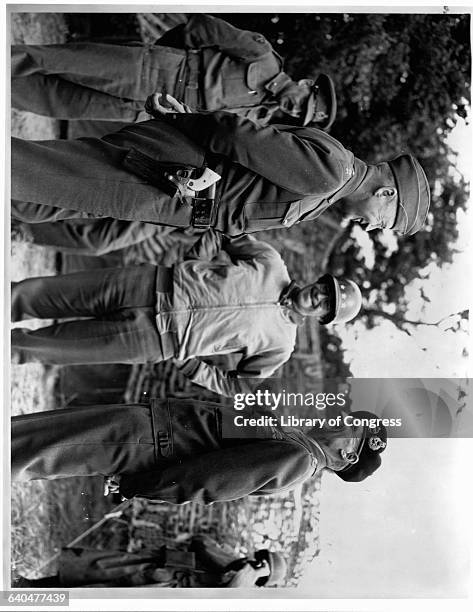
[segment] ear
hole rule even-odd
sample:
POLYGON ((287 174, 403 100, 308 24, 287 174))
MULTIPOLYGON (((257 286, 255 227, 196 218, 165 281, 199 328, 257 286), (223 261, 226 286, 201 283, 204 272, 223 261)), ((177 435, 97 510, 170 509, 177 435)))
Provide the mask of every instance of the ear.
POLYGON ((397 196, 397 190, 395 187, 389 186, 382 186, 384 187, 379 187, 374 193, 375 196, 379 198, 383 197, 391 199, 395 196, 397 196))

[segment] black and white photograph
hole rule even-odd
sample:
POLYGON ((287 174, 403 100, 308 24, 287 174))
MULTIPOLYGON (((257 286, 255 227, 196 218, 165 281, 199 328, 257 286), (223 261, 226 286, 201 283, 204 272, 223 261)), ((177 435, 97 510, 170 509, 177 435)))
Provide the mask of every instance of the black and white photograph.
POLYGON ((101 609, 128 609, 133 600, 212 599, 280 600, 264 610, 312 599, 316 610, 339 610, 327 600, 352 601, 352 609, 367 609, 360 601, 412 600, 410 610, 429 600, 469 600, 470 588, 471 459, 473 431, 469 321, 472 277, 470 180, 473 166, 471 122, 471 11, 463 7, 187 7, 100 6, 7 5, 7 195, 5 300, 12 314, 3 331, 12 356, 5 375, 10 417, 4 476, 12 499, 4 507, 8 528, 2 605, 26 605, 28 594, 42 594, 41 604, 82 609, 90 599, 101 600, 101 609))

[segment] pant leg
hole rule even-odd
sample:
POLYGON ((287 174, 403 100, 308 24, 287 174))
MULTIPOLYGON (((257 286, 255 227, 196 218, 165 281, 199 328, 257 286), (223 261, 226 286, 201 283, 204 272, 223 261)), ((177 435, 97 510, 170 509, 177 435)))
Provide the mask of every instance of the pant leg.
POLYGON ((43 204, 39 204, 32 202, 24 202, 16 200, 11 200, 11 218, 23 223, 34 224, 41 224, 54 223, 58 221, 80 219, 96 219, 93 215, 89 213, 81 211, 69 210, 65 208, 43 204))
MULTIPOLYGON (((131 146, 126 134, 119 132, 110 137, 113 142, 91 138, 70 141, 58 140, 35 142, 12 138, 11 145, 11 156, 12 178, 11 182, 12 214, 20 220, 34 223, 39 216, 39 222, 80 217, 110 217, 118 219, 148 222, 176 227, 190 227, 192 208, 190 201, 182 202, 180 197, 172 198, 141 178, 123 169, 123 161, 131 146), (64 214, 58 216, 64 208, 64 214)), ((167 151, 177 133, 164 123, 158 126, 159 136, 154 134, 152 144, 163 142, 163 159, 168 158, 167 151)))
POLYGON ((69 253, 98 256, 134 245, 158 234, 167 234, 172 229, 150 224, 118 220, 107 218, 95 220, 73 220, 48 223, 27 224, 26 229, 27 233, 35 244, 53 247, 63 252, 69 253))
POLYGON ((80 119, 131 122, 136 121, 144 107, 144 101, 121 98, 74 83, 53 75, 32 74, 21 78, 11 78, 11 101, 12 107, 18 110, 32 112, 43 116, 66 120, 75 120, 80 119))
MULTIPOLYGON (((112 120, 85 120, 78 119, 74 120, 69 120, 67 128, 67 136, 69 140, 79 138, 89 137, 98 138, 119 130, 129 125, 130 121, 125 122, 112 120)), ((149 119, 149 115, 143 111, 138 113, 136 121, 145 121, 149 119)))
POLYGON ((163 341, 157 329, 154 308, 126 309, 112 316, 106 321, 91 319, 61 323, 34 330, 23 328, 14 328, 11 333, 12 361, 17 364, 32 363, 41 363, 57 365, 83 365, 119 363, 124 364, 147 363, 155 363, 174 357, 174 348, 163 354, 163 341))
POLYGON ((150 408, 145 404, 123 405, 82 406, 18 416, 12 418, 11 432, 12 468, 12 481, 22 481, 36 479, 52 479, 79 476, 108 475, 113 473, 129 474, 156 469, 156 452, 150 408))
POLYGON ((58 319, 72 317, 90 317, 107 318, 109 314, 125 309, 152 308, 156 305, 156 278, 158 267, 149 264, 123 268, 104 268, 54 276, 30 278, 12 284, 11 303, 12 321, 19 321, 29 318, 58 319))
POLYGON ((134 100, 142 100, 141 89, 142 66, 147 49, 146 45, 118 45, 85 42, 81 43, 52 44, 48 45, 13 45, 11 49, 11 71, 12 77, 27 77, 34 74, 59 76, 63 80, 108 94, 112 96, 134 100))
POLYGON ((14 101, 35 112, 34 107, 41 107, 51 116, 59 118, 59 114, 67 114, 62 118, 129 120, 131 111, 135 111, 135 121, 137 111, 141 110, 148 95, 164 88, 172 95, 176 90, 177 85, 182 78, 186 63, 186 51, 163 46, 142 44, 120 45, 93 43, 86 42, 48 45, 12 45, 11 73, 14 81, 39 76, 54 77, 42 81, 43 88, 52 90, 46 94, 40 89, 41 79, 36 82, 29 101, 18 100, 20 93, 14 95, 14 101), (107 97, 93 97, 92 92, 102 93, 109 98, 110 111, 107 115, 107 97), (84 88, 84 92, 67 88, 68 83, 84 88))

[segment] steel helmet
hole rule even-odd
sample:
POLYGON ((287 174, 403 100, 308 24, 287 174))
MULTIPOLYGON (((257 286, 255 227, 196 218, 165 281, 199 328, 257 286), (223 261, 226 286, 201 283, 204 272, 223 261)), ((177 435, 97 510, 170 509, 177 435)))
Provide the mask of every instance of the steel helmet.
POLYGON ((345 278, 337 278, 329 274, 325 274, 319 281, 324 282, 329 286, 333 305, 329 314, 320 321, 324 324, 333 323, 346 323, 354 318, 360 311, 362 304, 362 294, 357 284, 352 280, 345 278))

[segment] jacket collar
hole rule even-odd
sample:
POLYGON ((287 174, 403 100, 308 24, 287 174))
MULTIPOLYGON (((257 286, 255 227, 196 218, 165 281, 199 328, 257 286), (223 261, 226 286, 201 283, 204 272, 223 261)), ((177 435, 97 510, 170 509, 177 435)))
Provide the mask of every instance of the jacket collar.
POLYGON ((312 477, 327 467, 327 458, 320 445, 315 439, 303 432, 295 428, 289 428, 285 427, 283 430, 286 438, 290 438, 304 446, 316 461, 316 467, 312 477))
POLYGON ((367 164, 355 157, 354 160, 354 167, 352 176, 345 184, 342 188, 330 196, 326 201, 330 204, 338 201, 354 192, 362 183, 367 173, 368 168, 367 164))

